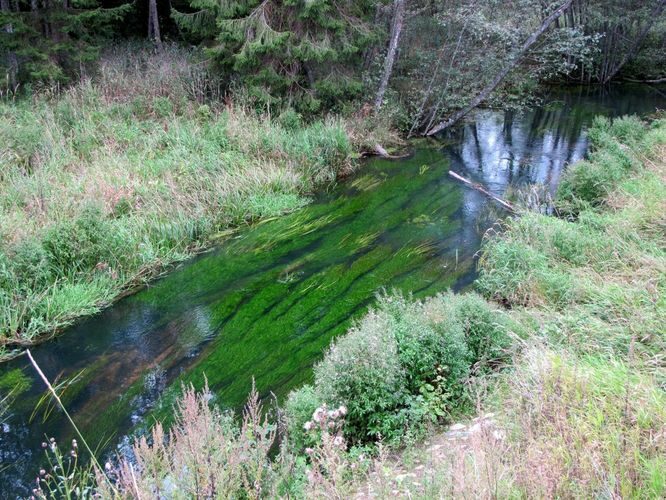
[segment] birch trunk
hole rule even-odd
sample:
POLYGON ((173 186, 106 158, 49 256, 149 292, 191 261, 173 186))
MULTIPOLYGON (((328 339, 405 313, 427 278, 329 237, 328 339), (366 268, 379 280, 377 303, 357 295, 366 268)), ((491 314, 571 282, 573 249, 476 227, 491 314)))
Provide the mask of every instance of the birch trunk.
POLYGON ((405 12, 405 0, 395 0, 394 5, 394 13, 392 22, 389 48, 385 60, 383 74, 375 100, 375 110, 379 110, 382 104, 383 100, 392 72, 395 61, 400 38, 404 22, 405 12))

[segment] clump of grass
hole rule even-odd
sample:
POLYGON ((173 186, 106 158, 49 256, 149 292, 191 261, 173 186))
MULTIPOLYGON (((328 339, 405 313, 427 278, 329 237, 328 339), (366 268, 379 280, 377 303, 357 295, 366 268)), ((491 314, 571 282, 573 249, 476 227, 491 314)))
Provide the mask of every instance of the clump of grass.
POLYGON ((223 103, 213 80, 191 51, 168 45, 165 51, 155 52, 148 47, 121 47, 103 56, 96 75, 70 88, 36 95, 32 100, 0 103, 0 210, 0 345, 29 343, 41 335, 55 332, 77 317, 97 311, 127 289, 141 283, 208 244, 210 239, 226 228, 295 210, 307 202, 313 190, 350 169, 354 150, 343 122, 332 118, 296 126, 255 112, 244 106, 223 103))
POLYGON ((503 399, 503 408, 511 423, 515 442, 513 456, 516 487, 529 497, 586 497, 606 495, 622 497, 657 498, 666 494, 663 457, 666 450, 666 436, 663 432, 666 421, 666 399, 651 377, 639 374, 630 364, 591 357, 577 359, 566 354, 534 351, 526 353, 517 372, 512 378, 508 396, 503 399))
POLYGON ((600 206, 619 182, 641 166, 636 155, 644 149, 643 141, 645 125, 638 118, 629 116, 613 121, 605 117, 596 117, 589 133, 591 151, 588 160, 579 162, 567 170, 557 191, 557 200, 560 210, 570 213, 576 213, 586 208, 600 206))

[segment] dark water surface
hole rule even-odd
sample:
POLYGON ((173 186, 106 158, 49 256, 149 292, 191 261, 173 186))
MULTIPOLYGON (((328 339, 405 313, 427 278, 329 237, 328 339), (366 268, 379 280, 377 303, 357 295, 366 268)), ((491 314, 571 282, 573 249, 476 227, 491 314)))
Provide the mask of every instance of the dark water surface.
MULTIPOLYGON (((312 379, 312 366, 332 340, 367 310, 380 290, 396 288, 421 297, 468 286, 475 277, 475 257, 483 232, 503 213, 489 200, 447 177, 449 168, 485 184, 498 196, 516 184, 543 183, 553 190, 565 166, 583 157, 587 148, 585 129, 596 115, 646 114, 666 105, 666 92, 652 87, 620 87, 609 91, 579 90, 550 97, 544 107, 525 113, 480 111, 474 121, 427 145, 419 146, 409 158, 398 161, 374 160, 366 163, 354 177, 316 198, 313 204, 293 214, 243 230, 212 252, 189 261, 149 287, 67 330, 61 337, 32 349, 36 360, 50 379, 63 384, 62 399, 92 446, 110 448, 127 446, 129 429, 150 423, 152 414, 169 408, 183 381, 202 387, 204 374, 221 407, 238 407, 248 394, 254 376, 259 391, 283 397, 292 389, 312 379)), ((28 494, 27 483, 34 478, 45 458, 40 445, 46 435, 56 437, 65 447, 73 432, 59 410, 38 402, 45 388, 22 356, 0 367, 0 398, 13 389, 13 400, 0 429, 0 497, 11 498, 28 494)))

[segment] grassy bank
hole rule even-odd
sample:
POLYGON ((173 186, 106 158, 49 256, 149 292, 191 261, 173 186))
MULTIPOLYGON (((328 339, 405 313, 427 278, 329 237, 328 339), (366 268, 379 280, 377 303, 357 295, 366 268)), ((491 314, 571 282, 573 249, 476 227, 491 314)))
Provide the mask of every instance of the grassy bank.
POLYGON ((666 121, 662 118, 647 125, 632 117, 613 121, 598 119, 590 132, 592 150, 587 160, 569 168, 555 198, 560 218, 528 213, 507 221, 501 231, 488 237, 483 247, 477 288, 489 299, 503 304, 515 325, 517 351, 510 366, 494 380, 477 386, 477 392, 490 388, 486 396, 481 399, 477 418, 444 432, 430 434, 425 444, 407 450, 398 456, 379 459, 367 479, 358 484, 358 490, 389 496, 394 489, 409 497, 534 498, 663 498, 666 493, 666 364, 664 358, 666 335, 666 232, 666 121))
POLYGON ((226 228, 289 212, 305 204, 315 189, 349 171, 354 157, 372 135, 365 132, 362 120, 325 119, 307 124, 291 110, 275 116, 258 114, 237 100, 224 104, 209 74, 196 62, 193 54, 172 46, 159 53, 149 50, 121 47, 103 57, 96 75, 66 90, 52 89, 36 93, 32 98, 0 102, 0 338, 1 346, 28 344, 71 323, 75 318, 96 312, 125 292, 208 245, 226 228))
MULTIPOLYGON (((383 497, 615 497, 658 498, 666 495, 666 413, 664 343, 666 318, 665 285, 666 119, 645 124, 633 118, 614 121, 598 120, 590 133, 593 148, 588 160, 568 169, 555 201, 559 218, 524 212, 488 238, 483 246, 477 294, 444 294, 421 302, 391 295, 381 298, 376 309, 335 342, 315 369, 315 383, 294 392, 276 419, 263 420, 255 394, 251 397, 239 429, 231 417, 209 407, 208 396, 187 391, 176 411, 179 417, 165 445, 161 426, 154 428, 152 444, 142 439, 135 447, 137 469, 129 462, 108 465, 113 487, 100 475, 82 474, 73 481, 95 482, 104 496, 148 497, 158 492, 167 496, 346 497, 356 494, 383 497), (279 455, 271 460, 268 453, 278 433, 282 436, 279 455), (446 431, 441 424, 465 422, 446 431)), ((43 491, 57 483, 45 479, 43 491)))

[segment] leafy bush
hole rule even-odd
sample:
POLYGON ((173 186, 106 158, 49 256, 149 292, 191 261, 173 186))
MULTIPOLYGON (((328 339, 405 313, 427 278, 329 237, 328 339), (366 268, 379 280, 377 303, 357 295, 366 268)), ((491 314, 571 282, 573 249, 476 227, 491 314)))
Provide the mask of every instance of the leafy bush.
POLYGON ((457 299, 457 309, 469 353, 471 363, 477 371, 486 371, 500 362, 507 359, 512 342, 509 333, 510 326, 505 316, 498 314, 483 298, 476 294, 466 294, 449 297, 457 299))
POLYGON ((315 382, 317 391, 322 401, 334 406, 338 404, 347 404, 348 414, 345 431, 349 438, 356 441, 362 441, 381 435, 390 440, 395 439, 401 432, 401 428, 405 421, 404 409, 406 408, 406 374, 400 363, 397 343, 392 326, 391 318, 382 310, 370 312, 360 323, 337 341, 326 354, 324 359, 315 369, 315 382))
POLYGON ((292 441, 296 449, 309 444, 301 429, 314 408, 325 403, 330 406, 345 405, 348 411, 345 426, 345 435, 354 444, 361 444, 381 437, 389 442, 397 442, 418 435, 426 422, 446 417, 454 410, 461 411, 467 399, 465 384, 474 367, 477 372, 489 369, 506 357, 509 344, 508 325, 504 315, 494 310, 478 295, 458 295, 447 293, 421 302, 394 295, 380 297, 377 309, 370 312, 344 336, 337 340, 315 368, 315 384, 301 389, 290 396, 287 406, 292 441))
POLYGON ((306 422, 310 421, 314 412, 321 403, 319 396, 312 385, 305 385, 298 389, 291 391, 285 404, 285 410, 287 429, 287 433, 289 440, 289 446, 292 451, 299 452, 314 445, 312 433, 304 432, 306 422))
POLYGON ((417 302, 409 302, 399 295, 392 297, 384 297, 380 303, 381 310, 390 316, 392 330, 398 346, 398 357, 406 375, 406 389, 411 394, 417 394, 425 384, 434 382, 438 374, 442 378, 436 383, 442 386, 444 397, 460 397, 462 390, 462 382, 468 376, 470 358, 462 322, 460 320, 457 301, 452 295, 445 301, 428 301, 424 304, 417 302))
POLYGON ((22 242, 15 248, 12 260, 12 270, 16 280, 24 287, 28 289, 33 288, 40 288, 48 285, 53 278, 51 265, 49 261, 49 255, 40 242, 33 240, 27 240, 22 242))

